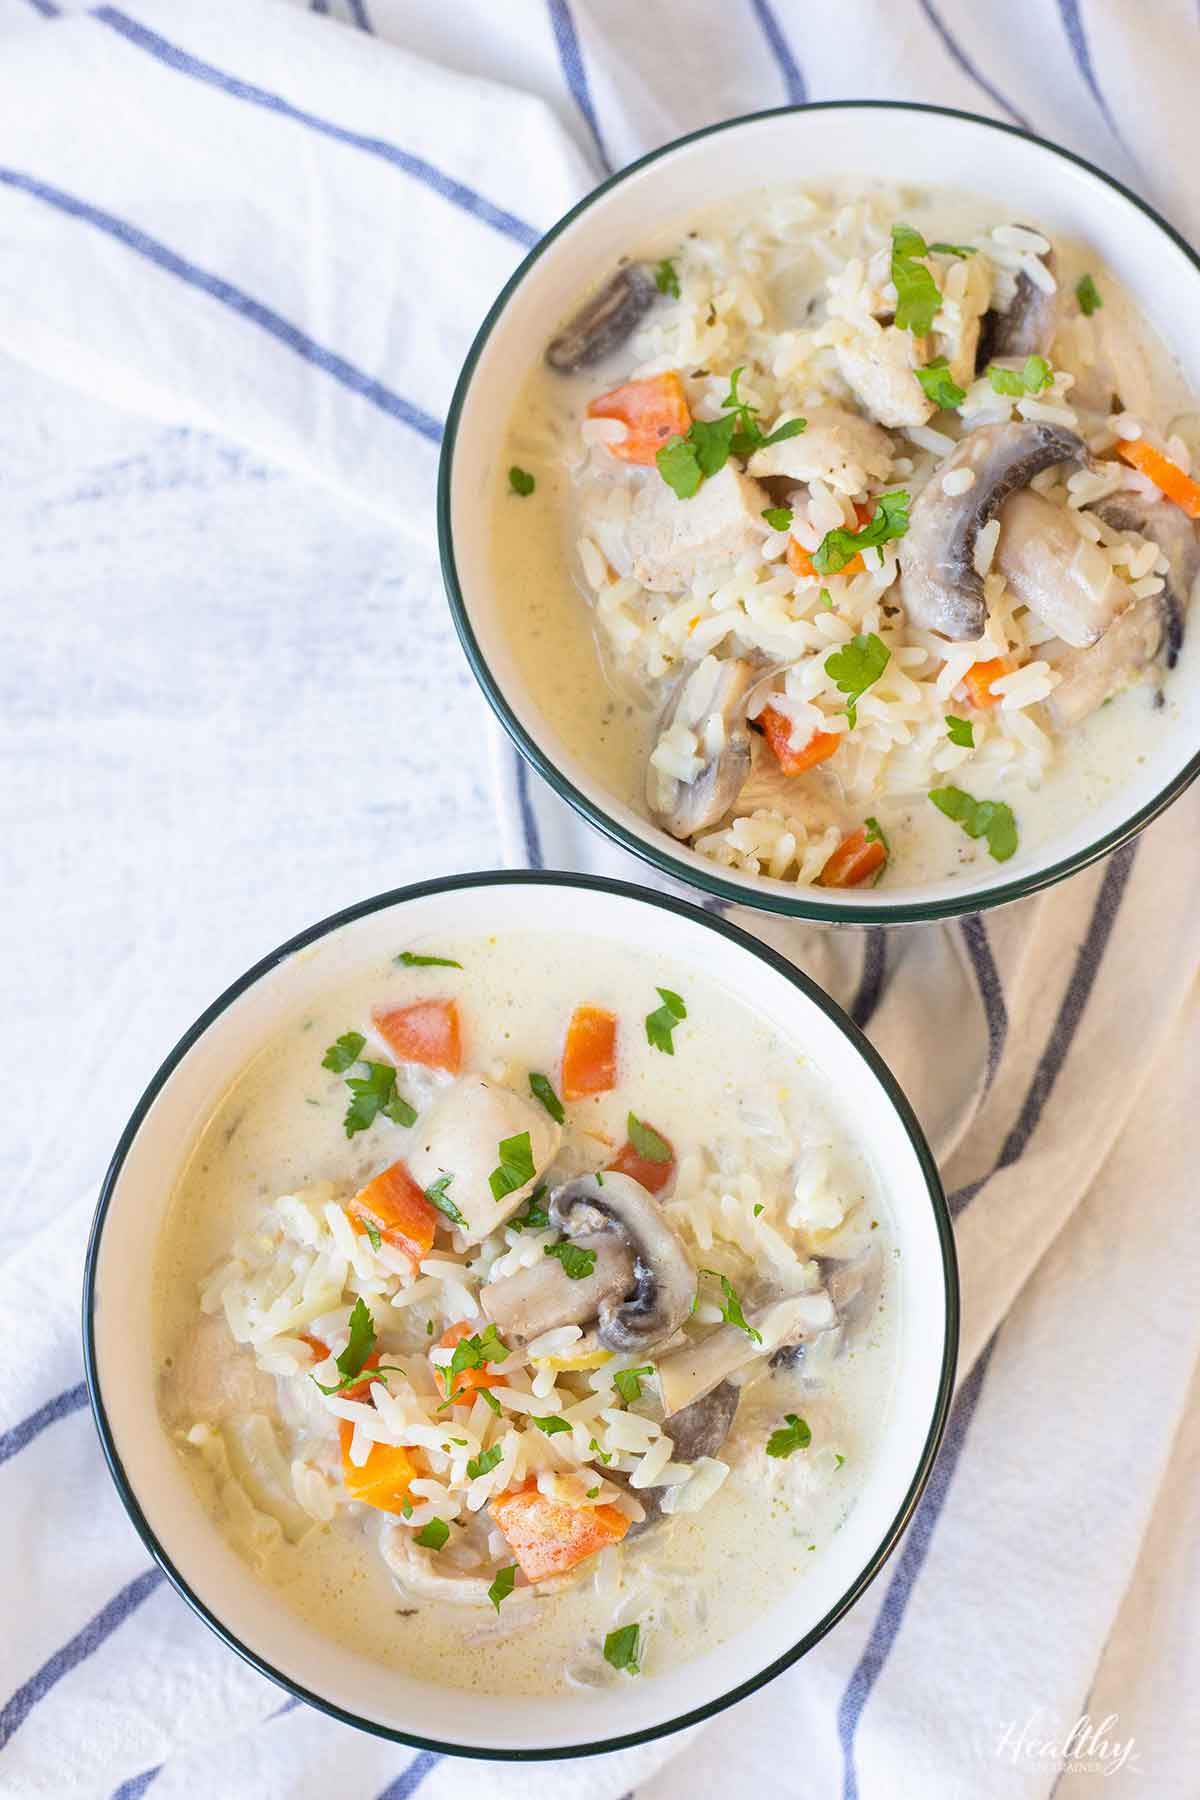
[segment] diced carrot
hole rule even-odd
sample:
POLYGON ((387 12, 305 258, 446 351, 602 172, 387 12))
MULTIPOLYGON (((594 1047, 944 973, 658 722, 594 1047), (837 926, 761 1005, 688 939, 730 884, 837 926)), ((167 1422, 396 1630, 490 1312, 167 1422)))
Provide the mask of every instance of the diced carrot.
POLYGON ((310 1347, 318 1361, 324 1361, 329 1356, 329 1347, 320 1339, 310 1334, 302 1332, 297 1334, 300 1340, 310 1347))
POLYGON ((1189 476, 1171 459, 1143 438, 1131 441, 1119 440, 1116 446, 1117 453, 1121 458, 1150 479, 1167 497, 1178 505, 1193 519, 1200 518, 1200 485, 1189 476))
MULTIPOLYGON (((802 578, 813 578, 819 575, 814 566, 811 553, 804 548, 795 537, 789 535, 786 551, 786 561, 793 574, 802 578)), ((876 509, 873 502, 855 503, 856 528, 860 530, 871 520, 876 509)), ((857 551, 839 572, 847 577, 860 573, 865 569, 862 553, 857 551)))
POLYGON ((454 1000, 429 1000, 402 1007, 373 1013, 373 1022, 398 1059, 444 1070, 458 1074, 462 1064, 461 1028, 457 1008, 454 1000))
POLYGON ((616 1082, 616 1047, 617 1019, 611 1012, 585 1003, 577 1007, 573 1013, 567 1031, 562 1063, 561 1084, 563 1098, 569 1101, 611 1090, 616 1082))
POLYGON ((879 837, 868 839, 865 828, 859 828, 844 838, 825 863, 818 878, 818 884, 830 887, 848 887, 861 885, 883 868, 887 860, 887 848, 879 837))
POLYGON ((995 658, 974 664, 968 670, 963 680, 970 701, 976 708, 983 709, 995 705, 999 697, 992 692, 991 683, 1010 672, 1009 662, 1004 658, 995 658))
POLYGON ((661 374, 631 381, 589 402, 585 411, 589 417, 614 419, 626 424, 626 438, 606 446, 612 455, 628 462, 650 465, 654 463, 657 452, 674 436, 686 434, 692 422, 682 381, 677 371, 668 371, 661 374))
POLYGON ((611 1170, 627 1175, 636 1181, 650 1193, 656 1194, 662 1191, 675 1175, 676 1163, 673 1148, 668 1159, 664 1161, 655 1161, 640 1155, 631 1142, 627 1141, 607 1167, 611 1170))
POLYGON ((597 1551, 622 1540, 631 1522, 613 1506, 574 1507, 550 1498, 531 1486, 502 1495, 491 1503, 491 1513, 530 1583, 566 1572, 597 1551))
MULTIPOLYGON (((489 1389, 505 1385, 505 1378, 491 1372, 490 1367, 485 1364, 479 1367, 463 1369, 453 1378, 452 1405, 472 1405, 478 1389, 489 1389)), ((465 1337, 473 1335, 477 1328, 464 1320, 451 1325, 439 1340, 437 1348, 452 1349, 465 1337)), ((445 1365, 438 1369, 439 1377, 443 1377, 445 1365)))
POLYGON ((374 1225, 383 1239, 406 1254, 415 1266, 432 1249, 439 1216, 401 1160, 397 1161, 372 1179, 350 1201, 347 1208, 353 1226, 361 1233, 364 1219, 374 1225))
POLYGON ((791 745, 792 720, 768 705, 758 716, 758 722, 762 727, 768 743, 785 775, 792 776, 801 774, 833 755, 842 741, 841 734, 815 731, 800 750, 793 749, 791 745))
POLYGON ((420 1472, 411 1452, 403 1447, 374 1443, 365 1462, 358 1467, 351 1462, 349 1453, 355 1427, 347 1420, 340 1420, 339 1425, 343 1478, 351 1499, 385 1512, 399 1513, 408 1496, 410 1485, 420 1472))

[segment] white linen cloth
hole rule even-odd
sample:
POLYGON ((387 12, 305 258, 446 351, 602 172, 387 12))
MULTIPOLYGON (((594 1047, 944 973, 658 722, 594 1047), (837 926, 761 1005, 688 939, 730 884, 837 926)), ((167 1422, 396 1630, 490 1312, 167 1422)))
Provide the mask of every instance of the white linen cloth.
MULTIPOLYGON (((45 1004, 23 946, 4 968, 5 1017, 23 1025, 0 1230, 0 1519, 8 1551, 0 1661, 0 1792, 16 1795, 454 1796, 470 1794, 675 1800, 719 1786, 754 1800, 1049 1795, 1067 1762, 1117 1763, 1114 1788, 1171 1797, 1196 1791, 1200 1320, 1194 1298, 1200 1236, 1189 1154, 1196 1076, 1200 807, 1192 794, 1132 847, 1046 896, 979 921, 892 934, 803 930, 738 912, 851 1006, 904 1083, 936 1146, 956 1212, 965 1297, 961 1388, 940 1462, 905 1543, 853 1615, 788 1676, 688 1736, 581 1763, 487 1768, 386 1745, 294 1705, 225 1650, 170 1591, 118 1509, 83 1404, 75 1297, 95 1188, 121 1114, 175 1033, 133 1040, 145 1062, 113 1075, 112 1023, 172 986, 160 921, 171 887, 79 903, 78 986, 52 981, 45 1004), (1082 1713, 1110 1724, 1069 1758, 1071 1728, 1082 1713), (105 963, 132 916, 148 933, 113 963, 105 963)), ((402 759, 405 697, 442 672, 426 620, 440 605, 430 548, 436 444, 454 376, 479 318, 526 246, 605 170, 699 123, 783 101, 857 95, 929 99, 1027 123, 1112 169, 1197 235, 1197 203, 1185 183, 1200 51, 1196 13, 1181 0, 1016 0, 986 13, 968 0, 850 0, 820 11, 793 0, 660 0, 652 14, 623 0, 461 0, 452 9, 402 0, 353 0, 337 19, 262 0, 135 0, 67 18, 53 0, 0 0, 0 351, 98 399, 236 442, 259 467, 290 467, 360 506, 372 546, 408 536, 363 621, 383 639, 400 632, 420 667, 392 670, 402 759)), ((11 776, 4 887, 35 921, 34 890, 71 882, 71 801, 95 840, 103 738, 70 746, 48 668, 35 692, 8 688, 0 741, 11 776), (46 839, 41 816, 52 800, 62 837, 46 839), (36 871, 23 851, 50 844, 36 871)), ((419 872, 369 820, 342 762, 319 798, 345 802, 336 838, 306 845, 286 891, 243 862, 224 875, 232 920, 246 888, 268 942, 330 905, 419 872)), ((238 828, 236 735, 254 726, 252 636, 224 664, 194 639, 162 720, 163 739, 204 715, 196 750, 229 771, 231 833, 238 828)), ((634 869, 567 817, 497 739, 493 763, 509 858, 634 869)), ((378 715, 352 702, 379 643, 347 646, 345 732, 378 715)), ((302 816, 311 797, 288 765, 278 801, 302 816)), ((85 641, 100 663, 116 652, 102 630, 85 641)), ((118 515, 137 558, 135 507, 118 515)))

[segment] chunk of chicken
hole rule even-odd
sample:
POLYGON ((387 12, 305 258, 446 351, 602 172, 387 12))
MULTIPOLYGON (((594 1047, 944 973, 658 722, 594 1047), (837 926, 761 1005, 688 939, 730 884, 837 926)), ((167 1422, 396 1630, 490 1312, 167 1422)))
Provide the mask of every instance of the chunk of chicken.
POLYGON ((917 341, 909 331, 893 326, 885 327, 877 336, 860 338, 851 344, 839 345, 837 353, 842 375, 870 416, 884 427, 899 428, 924 424, 935 410, 934 403, 925 394, 913 370, 919 361, 917 341))
POLYGON ((633 577, 653 592, 677 592, 686 589, 703 566, 735 559, 762 538, 766 529, 761 515, 770 502, 764 489, 729 463, 717 474, 705 480, 693 497, 682 501, 654 470, 642 480, 631 505, 628 532, 633 577))
POLYGON ((214 1424, 249 1413, 271 1411, 275 1405, 276 1387, 275 1379, 259 1370, 252 1353, 234 1342, 222 1313, 200 1317, 180 1340, 161 1378, 161 1397, 164 1412, 174 1426, 189 1426, 199 1419, 214 1424))
POLYGON ((1076 726, 1118 692, 1142 679, 1163 648, 1164 614, 1157 597, 1143 598, 1122 614, 1096 643, 1086 648, 1068 650, 1054 665, 1063 679, 1046 701, 1046 709, 1055 728, 1063 731, 1076 726))
POLYGON ((1006 501, 1000 512, 1001 530, 995 559, 1013 594, 1065 643, 1076 648, 1094 644, 1110 627, 1117 615, 1136 603, 1131 589, 1116 574, 1109 559, 1098 545, 1080 535, 1066 509, 1031 490, 1022 490, 1006 501))
POLYGON ((412 1131, 412 1148, 407 1158, 410 1173, 423 1189, 445 1176, 452 1177, 445 1193, 466 1221, 461 1228, 470 1243, 481 1241, 520 1207, 556 1154, 563 1133, 538 1102, 478 1077, 467 1077, 447 1089, 421 1117, 412 1131), (500 1166, 500 1142, 528 1132, 534 1175, 516 1190, 498 1197, 492 1193, 489 1176, 500 1166))
POLYGON ((954 315, 952 309, 945 309, 935 316, 933 324, 933 353, 947 356, 949 376, 964 391, 974 379, 982 322, 991 298, 991 280, 983 257, 968 257, 947 277, 947 290, 953 289, 956 297, 957 317, 952 331, 943 328, 954 315))
POLYGON ((885 482, 891 470, 892 444, 886 432, 868 420, 841 407, 820 405, 805 410, 807 425, 803 433, 756 451, 748 463, 748 472, 755 477, 784 476, 804 484, 818 478, 837 491, 849 495, 862 493, 871 482, 885 482))

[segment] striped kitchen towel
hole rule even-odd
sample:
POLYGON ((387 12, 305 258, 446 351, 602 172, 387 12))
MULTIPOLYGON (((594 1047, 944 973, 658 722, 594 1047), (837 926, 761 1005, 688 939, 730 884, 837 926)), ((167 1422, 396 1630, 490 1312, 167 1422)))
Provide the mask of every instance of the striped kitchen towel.
MULTIPOLYGON (((125 1520, 103 1470, 81 1387, 75 1296, 93 1195, 59 1191, 45 1146, 10 1199, 14 1249, 0 1265, 0 1520, 9 1549, 0 1666, 0 1792, 17 1796, 386 1796, 678 1800, 714 1788, 767 1800, 1046 1795, 1087 1754, 1144 1795, 1195 1792, 1200 1430, 1196 1424, 1198 1215, 1191 1203, 1190 1110, 1196 1089, 1199 809, 1192 795, 1133 846, 1052 893, 985 919, 897 934, 804 931, 740 914, 844 999, 900 1074, 939 1150, 956 1216, 964 1280, 963 1378, 942 1458, 904 1546, 860 1606, 797 1670, 690 1736, 579 1764, 487 1769, 385 1745, 294 1704, 231 1656, 173 1596, 125 1520)), ((414 569, 431 571, 432 492, 441 423, 462 356, 495 291, 539 234, 607 170, 693 126, 770 104, 850 95, 931 99, 1044 130, 1140 188, 1186 232, 1200 225, 1189 176, 1200 25, 1192 0, 1017 0, 986 10, 969 0, 658 0, 653 11, 594 0, 460 0, 451 8, 416 0, 133 0, 86 9, 49 0, 0 0, 0 349, 109 402, 233 439, 348 496, 409 534, 414 569)), ((514 862, 615 865, 497 742, 498 799, 514 862)), ((108 1150, 81 1109, 71 1167, 100 1172, 108 1150)))

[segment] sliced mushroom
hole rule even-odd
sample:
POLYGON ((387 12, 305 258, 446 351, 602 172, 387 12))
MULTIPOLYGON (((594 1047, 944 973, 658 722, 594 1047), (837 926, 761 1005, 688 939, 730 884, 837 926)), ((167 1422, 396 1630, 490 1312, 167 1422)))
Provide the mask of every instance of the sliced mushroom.
POLYGON ((1111 561, 1099 546, 1079 533, 1068 510, 1027 489, 1012 496, 1003 506, 996 561, 1016 599, 1027 606, 1052 632, 1070 646, 1083 647, 1096 643, 1117 616, 1136 602, 1130 587, 1115 574, 1111 561))
POLYGON ((654 278, 646 264, 634 262, 621 265, 614 274, 571 318, 550 342, 546 351, 546 362, 559 373, 570 374, 600 362, 626 342, 657 296, 654 278))
POLYGON ((842 407, 821 405, 805 409, 805 432, 754 452, 747 465, 749 474, 757 478, 788 477, 803 484, 818 478, 839 492, 850 495, 862 493, 871 483, 886 481, 892 464, 892 444, 887 432, 869 420, 842 407))
POLYGON ((470 1243, 481 1241, 521 1206, 558 1150, 562 1132, 538 1102, 478 1077, 464 1077, 445 1090, 419 1119, 411 1134, 412 1147, 407 1157, 409 1172, 423 1189, 445 1175, 451 1176, 446 1196, 464 1217, 463 1233, 470 1243), (499 1165, 499 1145, 504 1139, 528 1133, 535 1174, 523 1186, 499 1197, 492 1193, 490 1177, 499 1165))
POLYGON ((657 749, 652 753, 647 771, 646 798, 652 815, 674 836, 684 840, 721 819, 735 801, 751 768, 751 737, 745 712, 750 691, 763 677, 763 670, 742 659, 719 659, 710 655, 702 660, 680 686, 662 721, 657 749), (664 760, 689 755, 691 774, 684 780, 663 767, 664 760))
POLYGON ((495 1323, 503 1339, 527 1341, 557 1327, 574 1324, 582 1325, 594 1319, 603 1303, 627 1297, 635 1287, 634 1254, 621 1235, 608 1230, 582 1234, 573 1240, 580 1248, 593 1251, 595 1259, 590 1273, 577 1279, 567 1276, 559 1259, 543 1255, 533 1266, 482 1286, 479 1300, 486 1316, 495 1323))
POLYGON ((548 1209, 551 1223, 572 1237, 605 1229, 618 1233, 634 1257, 633 1289, 619 1299, 611 1295, 599 1303, 597 1337, 601 1346, 614 1351, 644 1353, 671 1336, 688 1316, 696 1293, 696 1272, 683 1243, 650 1193, 631 1177, 612 1171, 578 1177, 555 1190, 548 1209))
POLYGON ((1163 656, 1168 669, 1175 667, 1182 645, 1185 620, 1200 571, 1200 535, 1191 519, 1177 505, 1165 499, 1151 499, 1132 492, 1122 492, 1098 504, 1095 510, 1113 529, 1135 532, 1155 542, 1168 560, 1164 592, 1156 597, 1163 613, 1163 656))
MULTIPOLYGON (((1015 294, 1009 306, 1003 311, 989 310, 984 317, 975 364, 981 372, 991 360, 1001 357, 1026 357, 1031 354, 1046 355, 1052 345, 1058 325, 1059 299, 1057 287, 1051 291, 1036 282, 1022 269, 1017 279, 1015 294)), ((1037 258, 1053 279, 1056 272, 1056 257, 1052 247, 1037 258)))
POLYGON ((761 515, 770 502, 767 492, 730 462, 718 473, 704 480, 694 496, 681 500, 654 469, 638 476, 626 527, 630 572, 642 586, 653 592, 683 592, 705 568, 732 561, 762 542, 767 528, 761 515))
MULTIPOLYGON (((661 1429, 675 1447, 674 1461, 690 1464, 704 1457, 715 1457, 727 1438, 740 1401, 740 1389, 729 1381, 724 1381, 710 1392, 665 1420, 661 1429)), ((631 1538, 641 1534, 662 1517, 662 1503, 666 1489, 659 1486, 638 1490, 638 1497, 644 1509, 645 1518, 630 1525, 627 1536, 631 1538)))
POLYGON ((860 337, 837 348, 838 362, 843 377, 867 412, 883 426, 898 428, 923 425, 935 410, 934 402, 927 397, 915 373, 919 341, 909 332, 890 324, 877 335, 860 337))
POLYGON ((748 1314, 748 1324, 762 1338, 760 1342, 738 1326, 726 1324, 698 1343, 689 1343, 659 1360, 657 1370, 664 1409, 668 1417, 689 1407, 757 1356, 769 1356, 786 1343, 794 1343, 828 1330, 837 1324, 837 1312, 827 1292, 821 1291, 787 1297, 748 1314))
POLYGON ((910 529, 901 542, 902 599, 912 623, 956 641, 981 636, 987 619, 983 583, 974 562, 978 532, 995 517, 1008 499, 1043 470, 1061 462, 1080 464, 1087 454, 1082 439, 1060 426, 1021 421, 980 427, 966 436, 938 468, 912 508, 910 529), (943 478, 960 470, 969 470, 975 479, 965 493, 947 495, 943 478))

